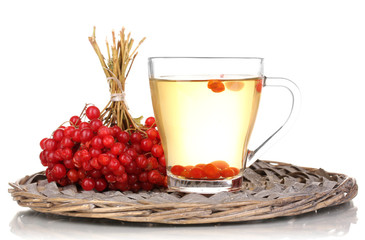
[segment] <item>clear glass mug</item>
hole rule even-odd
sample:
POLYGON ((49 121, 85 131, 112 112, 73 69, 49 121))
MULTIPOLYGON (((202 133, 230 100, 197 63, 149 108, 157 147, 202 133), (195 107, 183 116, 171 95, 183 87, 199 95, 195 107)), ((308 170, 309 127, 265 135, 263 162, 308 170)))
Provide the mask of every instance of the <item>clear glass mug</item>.
POLYGON ((236 191, 241 189, 244 169, 251 165, 269 146, 278 135, 293 122, 294 117, 297 113, 300 99, 300 92, 296 85, 288 79, 265 77, 263 73, 263 58, 235 57, 153 57, 148 59, 151 94, 155 117, 166 159, 168 182, 168 188, 175 191, 207 194, 211 194, 223 191, 236 191), (290 114, 285 123, 259 146, 253 150, 248 150, 249 139, 253 129, 263 89, 270 86, 287 88, 292 94, 292 106, 290 114))

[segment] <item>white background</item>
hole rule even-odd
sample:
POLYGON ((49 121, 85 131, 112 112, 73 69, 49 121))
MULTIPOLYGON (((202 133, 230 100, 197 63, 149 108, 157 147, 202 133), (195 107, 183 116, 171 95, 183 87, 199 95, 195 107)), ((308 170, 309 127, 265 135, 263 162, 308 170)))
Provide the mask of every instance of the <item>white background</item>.
MULTIPOLYGON (((198 236, 203 239, 231 238, 236 239, 358 239, 364 232, 365 212, 360 203, 364 198, 361 192, 365 180, 363 172, 365 127, 364 106, 364 73, 365 39, 364 35, 365 9, 361 1, 282 0, 270 1, 189 1, 22 1, 14 0, 0 3, 0 70, 1 124, 0 136, 1 158, 1 232, 4 239, 162 239, 191 239, 198 236), (7 192, 8 183, 43 169, 39 160, 39 141, 50 134, 59 125, 73 115, 79 114, 85 103, 93 103, 102 108, 108 102, 108 86, 97 58, 88 40, 94 24, 97 28, 97 39, 101 46, 114 28, 117 32, 124 25, 136 41, 146 36, 127 82, 127 100, 134 116, 152 116, 147 73, 147 58, 153 56, 256 56, 265 58, 265 75, 270 76, 283 76, 291 79, 301 88, 302 98, 301 113, 297 122, 286 136, 261 158, 325 169, 346 174, 357 178, 361 193, 350 204, 344 207, 331 209, 300 217, 259 223, 196 227, 156 227, 152 226, 89 221, 40 215, 25 208, 20 208, 7 192)), ((259 118, 255 131, 256 136, 267 135, 280 125, 287 113, 289 99, 283 93, 264 89, 259 118)))

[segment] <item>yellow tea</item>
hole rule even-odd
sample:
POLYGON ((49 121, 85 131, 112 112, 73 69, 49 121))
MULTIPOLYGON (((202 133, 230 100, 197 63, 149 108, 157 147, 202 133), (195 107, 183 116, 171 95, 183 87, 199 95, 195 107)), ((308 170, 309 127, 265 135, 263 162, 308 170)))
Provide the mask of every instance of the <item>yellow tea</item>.
MULTIPOLYGON (((209 76, 210 79, 204 79, 200 76, 168 76, 161 78, 151 78, 150 83, 152 99, 155 115, 163 146, 167 163, 168 175, 173 176, 170 168, 177 165, 190 168, 199 164, 203 166, 218 161, 226 163, 239 171, 244 167, 243 162, 247 154, 247 146, 254 124, 260 100, 262 82, 262 78, 235 75, 221 77, 217 76, 209 76)), ((219 177, 231 176, 222 174, 219 177)), ((182 176, 190 179, 190 175, 182 176)))

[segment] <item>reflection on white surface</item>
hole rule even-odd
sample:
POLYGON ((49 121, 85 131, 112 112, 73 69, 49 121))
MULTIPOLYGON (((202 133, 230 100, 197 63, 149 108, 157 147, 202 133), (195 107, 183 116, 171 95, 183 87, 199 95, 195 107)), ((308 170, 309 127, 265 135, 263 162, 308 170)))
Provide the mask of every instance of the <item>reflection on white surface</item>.
POLYGON ((332 207, 295 217, 287 217, 262 221, 257 221, 245 223, 200 225, 188 226, 177 226, 173 225, 124 223, 116 221, 100 219, 93 219, 66 217, 48 214, 39 213, 31 210, 18 212, 10 223, 12 233, 26 239, 87 239, 91 240, 96 239, 144 239, 197 239, 197 236, 201 240, 207 239, 211 240, 216 239, 284 239, 319 239, 340 236, 347 234, 352 224, 356 224, 357 220, 357 209, 351 202, 336 207, 332 207))

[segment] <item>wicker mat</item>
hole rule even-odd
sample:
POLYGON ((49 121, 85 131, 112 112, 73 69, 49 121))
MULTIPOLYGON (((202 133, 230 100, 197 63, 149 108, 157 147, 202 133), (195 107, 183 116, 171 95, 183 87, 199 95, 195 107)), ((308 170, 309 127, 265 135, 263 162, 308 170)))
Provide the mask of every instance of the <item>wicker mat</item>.
POLYGON ((200 224, 226 222, 238 222, 267 219, 284 216, 293 216, 317 210, 325 207, 338 205, 349 201, 356 196, 358 189, 355 179, 339 173, 329 173, 322 169, 299 167, 286 163, 260 160, 255 162, 251 167, 245 170, 244 177, 244 186, 242 190, 234 193, 224 192, 212 195, 190 194, 171 192, 161 189, 154 190, 149 192, 143 191, 138 193, 114 191, 108 191, 101 193, 90 191, 82 191, 74 185, 59 188, 54 182, 48 183, 43 172, 27 176, 15 183, 9 183, 12 188, 8 189, 14 199, 21 206, 28 207, 38 212, 77 217, 102 218, 131 222, 143 222, 173 224, 200 224))

